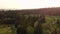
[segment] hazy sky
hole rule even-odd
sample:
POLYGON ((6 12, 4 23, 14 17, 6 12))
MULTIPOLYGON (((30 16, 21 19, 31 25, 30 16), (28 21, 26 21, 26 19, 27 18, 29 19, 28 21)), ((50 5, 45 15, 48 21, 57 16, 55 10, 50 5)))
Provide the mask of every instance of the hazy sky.
POLYGON ((60 7, 60 0, 0 0, 0 9, 30 9, 41 8, 54 7, 60 7))

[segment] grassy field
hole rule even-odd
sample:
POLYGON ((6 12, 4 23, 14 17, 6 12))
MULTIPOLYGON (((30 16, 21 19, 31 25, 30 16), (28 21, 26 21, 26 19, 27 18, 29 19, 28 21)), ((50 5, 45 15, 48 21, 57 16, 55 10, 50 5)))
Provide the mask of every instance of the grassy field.
POLYGON ((15 30, 14 29, 10 29, 12 28, 7 26, 9 25, 0 25, 0 34, 15 34, 15 30))

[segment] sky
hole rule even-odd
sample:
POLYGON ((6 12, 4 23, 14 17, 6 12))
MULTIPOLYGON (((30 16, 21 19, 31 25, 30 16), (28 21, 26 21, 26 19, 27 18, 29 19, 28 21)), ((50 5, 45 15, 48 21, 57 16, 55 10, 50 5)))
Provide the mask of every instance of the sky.
POLYGON ((0 9, 32 9, 43 8, 56 7, 60 7, 60 0, 0 0, 0 9))

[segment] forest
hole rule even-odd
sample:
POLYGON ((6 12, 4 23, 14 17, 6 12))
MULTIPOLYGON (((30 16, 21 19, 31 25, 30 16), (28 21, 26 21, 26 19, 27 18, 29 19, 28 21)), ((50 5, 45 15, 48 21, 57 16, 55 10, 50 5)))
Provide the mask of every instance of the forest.
POLYGON ((33 13, 28 14, 30 13, 28 12, 29 13, 21 11, 15 11, 17 10, 14 11, 10 10, 8 11, 0 11, 0 34, 60 34, 60 16, 58 16, 52 15, 54 16, 48 15, 44 15, 33 13))

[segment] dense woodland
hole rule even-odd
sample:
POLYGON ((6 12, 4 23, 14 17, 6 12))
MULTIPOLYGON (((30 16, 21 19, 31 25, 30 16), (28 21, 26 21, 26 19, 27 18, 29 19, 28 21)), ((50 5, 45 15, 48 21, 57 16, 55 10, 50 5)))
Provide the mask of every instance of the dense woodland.
POLYGON ((60 34, 60 16, 56 15, 51 16, 53 15, 47 15, 39 14, 39 12, 34 12, 32 9, 30 13, 30 10, 24 11, 25 10, 18 11, 20 10, 6 10, 8 11, 1 10, 0 13, 0 32, 1 30, 0 34, 60 34), (33 11, 33 12, 32 13, 32 11, 33 11), (6 31, 7 31, 7 32, 6 33, 6 31))

